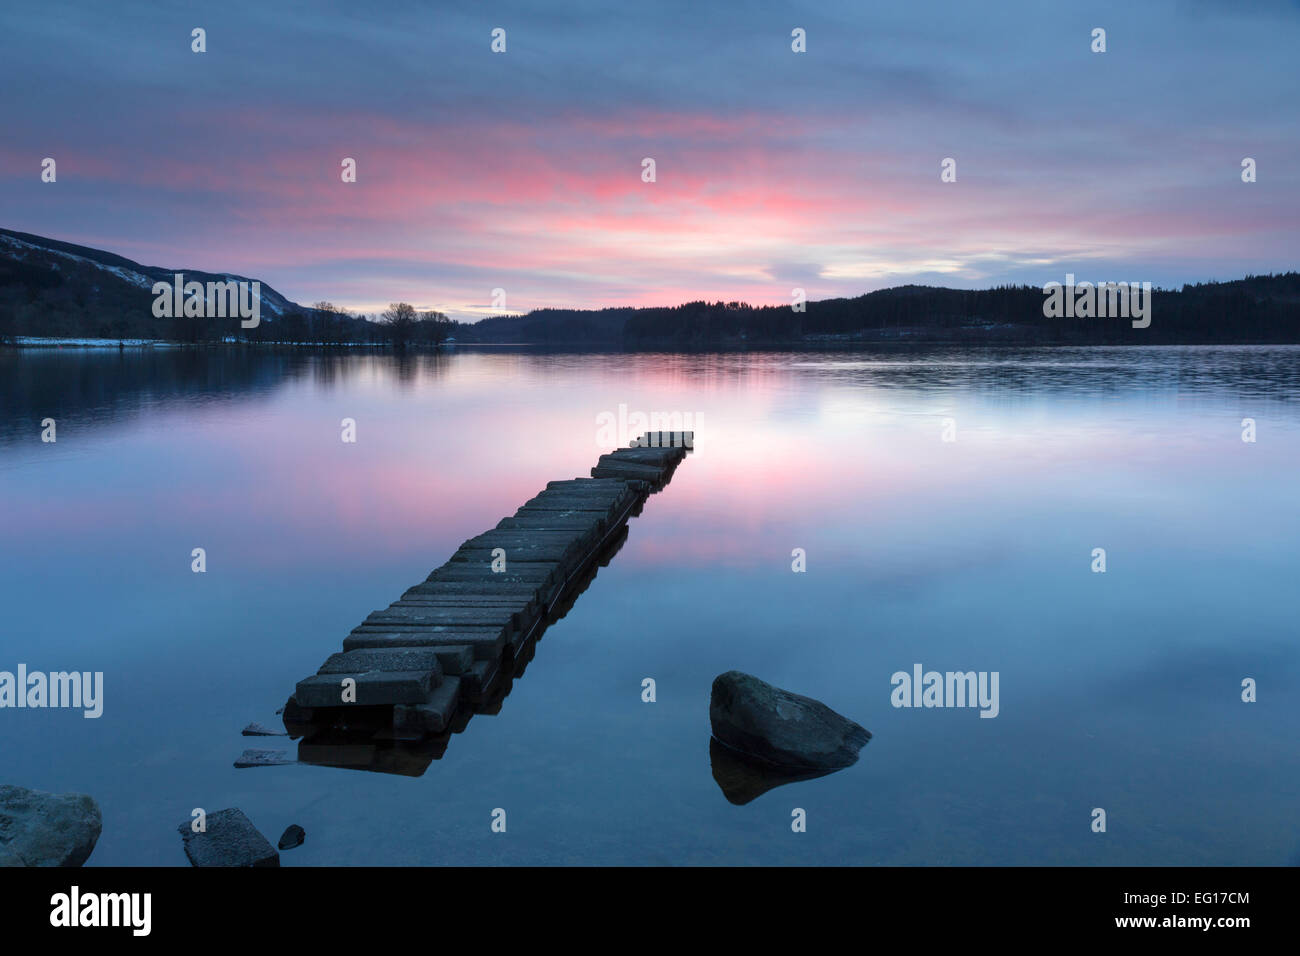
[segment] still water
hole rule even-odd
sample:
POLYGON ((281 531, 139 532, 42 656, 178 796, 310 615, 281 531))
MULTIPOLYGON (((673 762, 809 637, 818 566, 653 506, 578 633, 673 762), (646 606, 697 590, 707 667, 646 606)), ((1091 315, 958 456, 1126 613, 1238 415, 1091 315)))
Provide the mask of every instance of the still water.
POLYGON ((273 842, 291 822, 306 828, 306 844, 282 855, 282 864, 1294 864, 1300 860, 1300 656, 1294 597, 1300 562, 1300 348, 1155 348, 850 353, 573 355, 466 351, 438 356, 39 351, 0 353, 0 669, 104 671, 103 717, 66 710, 0 710, 0 782, 94 795, 103 810, 104 832, 88 865, 186 865, 177 828, 197 808, 240 807, 273 842), (564 618, 549 628, 498 714, 476 716, 419 778, 304 765, 236 770, 231 763, 247 746, 294 750, 287 738, 241 738, 250 720, 270 724, 295 684, 339 648, 348 631, 553 480, 585 475, 601 452, 596 419, 620 408, 693 415, 697 449, 630 525, 627 541, 564 618), (713 677, 733 668, 821 700, 875 734, 851 769, 774 789, 744 805, 728 803, 710 771, 708 696, 713 677), (925 670, 999 672, 999 712, 891 707, 891 674, 925 670), (41 442, 41 419, 56 419, 57 442, 41 442), (356 444, 341 442, 341 419, 356 420, 356 444), (191 572, 192 549, 206 549, 207 573, 191 572), (507 810, 507 833, 491 832, 493 809, 507 810), (807 833, 791 832, 793 809, 807 811, 807 833), (644 677, 656 679, 657 702, 641 702, 644 677), (1257 703, 1241 701, 1243 679, 1257 681, 1257 703), (1092 832, 1094 807, 1107 811, 1106 833, 1092 832), (791 572, 793 549, 806 551, 806 573, 791 572), (1093 549, 1106 549, 1106 573, 1093 573, 1093 549), (1254 419, 1257 441, 1242 441, 1244 418, 1254 419))

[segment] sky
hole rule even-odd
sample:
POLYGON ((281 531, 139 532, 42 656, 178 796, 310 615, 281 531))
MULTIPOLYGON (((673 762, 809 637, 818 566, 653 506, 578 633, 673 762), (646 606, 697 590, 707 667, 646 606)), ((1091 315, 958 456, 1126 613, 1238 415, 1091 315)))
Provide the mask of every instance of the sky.
POLYGON ((795 287, 814 300, 910 283, 969 288, 1078 279, 1178 284, 1300 268, 1300 2, 1293 0, 1091 3, 820 0, 816 3, 552 0, 546 3, 131 3, 6 0, 0 11, 0 226, 105 249, 149 265, 228 272, 261 279, 300 304, 325 300, 372 315, 399 300, 466 320, 536 308, 670 305, 697 299, 789 304, 795 287), (43 158, 57 160, 57 182, 41 182, 43 158), (1256 160, 1257 182, 1242 183, 1242 158, 1256 160), (191 51, 193 28, 206 30, 206 53, 191 51), (956 182, 940 181, 943 159, 955 159, 956 182), (343 158, 356 160, 356 182, 342 182, 343 158), (1091 52, 1096 27, 1106 29, 1106 53, 1091 52), (806 53, 791 50, 793 29, 806 31, 806 53), (493 29, 505 29, 505 53, 491 51, 493 29), (655 159, 655 182, 643 182, 643 159, 655 159))

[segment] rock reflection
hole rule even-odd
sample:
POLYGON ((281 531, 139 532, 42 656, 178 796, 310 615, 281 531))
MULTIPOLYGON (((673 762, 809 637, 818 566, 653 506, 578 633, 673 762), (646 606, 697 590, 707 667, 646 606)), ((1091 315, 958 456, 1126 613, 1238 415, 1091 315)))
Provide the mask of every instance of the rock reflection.
POLYGON ((711 736, 708 744, 713 778, 729 802, 736 805, 747 804, 770 790, 787 784, 825 776, 836 771, 831 770, 813 771, 789 771, 761 764, 751 760, 711 736))

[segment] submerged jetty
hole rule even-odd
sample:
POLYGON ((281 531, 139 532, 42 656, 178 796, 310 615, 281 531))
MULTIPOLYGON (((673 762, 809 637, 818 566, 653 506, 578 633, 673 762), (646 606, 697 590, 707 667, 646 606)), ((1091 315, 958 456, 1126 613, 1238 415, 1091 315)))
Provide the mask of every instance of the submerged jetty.
MULTIPOLYGON (((286 731, 300 741, 297 762, 418 775, 443 752, 449 735, 462 730, 473 713, 496 713, 513 679, 519 676, 544 628, 563 614, 625 540, 628 519, 638 513, 648 496, 663 487, 693 445, 692 432, 648 432, 630 446, 601 456, 588 478, 554 481, 491 529, 464 542, 448 561, 386 608, 372 613, 344 639, 341 651, 330 656, 315 674, 299 680, 282 713, 286 731)), ((292 762, 261 751, 248 751, 235 766, 263 766, 292 762)))

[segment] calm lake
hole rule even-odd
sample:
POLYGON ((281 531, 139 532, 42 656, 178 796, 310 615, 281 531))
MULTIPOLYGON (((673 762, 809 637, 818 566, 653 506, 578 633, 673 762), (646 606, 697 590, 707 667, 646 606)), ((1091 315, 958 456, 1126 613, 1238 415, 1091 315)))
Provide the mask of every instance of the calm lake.
POLYGON ((187 865, 177 828, 197 808, 240 807, 273 842, 294 822, 308 837, 281 865, 360 864, 1294 864, 1300 861, 1300 659, 1295 596, 1300 567, 1300 348, 1248 347, 986 351, 587 355, 468 350, 439 355, 37 350, 0 352, 0 669, 103 671, 103 717, 67 710, 0 710, 0 782, 93 795, 103 809, 104 832, 88 865, 187 865), (586 475, 602 450, 596 420, 618 411, 693 415, 697 447, 630 525, 626 542, 565 617, 549 628, 497 715, 477 715, 418 778, 305 765, 234 770, 245 747, 295 748, 287 738, 241 738, 250 720, 272 725, 297 680, 314 672, 351 629, 553 480, 586 475), (875 734, 851 769, 774 789, 744 805, 728 803, 710 771, 708 700, 713 677, 733 668, 825 702, 875 734), (894 708, 891 674, 923 669, 999 673, 999 714, 990 720, 971 708, 894 708), (507 833, 491 832, 493 809, 507 810, 507 833), (56 419, 57 442, 41 442, 43 418, 56 419), (192 549, 205 548, 207 572, 191 572, 192 549), (341 441, 342 419, 356 420, 356 443, 341 441), (807 833, 791 832, 794 809, 806 810, 807 833), (641 701, 645 677, 657 681, 657 701, 641 701), (1092 832, 1094 808, 1106 810, 1106 833, 1092 832), (1257 702, 1242 702, 1244 679, 1257 682, 1257 702), (793 549, 805 549, 806 572, 792 572, 793 549), (1093 572, 1095 548, 1105 548, 1106 573, 1093 572), (1254 419, 1256 441, 1243 441, 1243 419, 1254 419))

